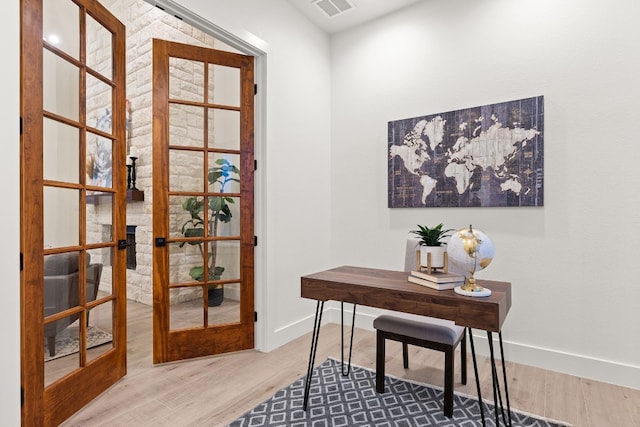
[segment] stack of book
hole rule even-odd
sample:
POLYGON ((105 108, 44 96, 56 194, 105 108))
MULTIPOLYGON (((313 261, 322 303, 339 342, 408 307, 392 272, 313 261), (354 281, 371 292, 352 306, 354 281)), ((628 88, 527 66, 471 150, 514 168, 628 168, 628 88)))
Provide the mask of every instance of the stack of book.
POLYGON ((465 276, 460 274, 439 272, 434 272, 428 273, 420 271, 411 271, 411 275, 407 278, 410 282, 438 290, 443 290, 452 289, 457 286, 464 284, 465 276))

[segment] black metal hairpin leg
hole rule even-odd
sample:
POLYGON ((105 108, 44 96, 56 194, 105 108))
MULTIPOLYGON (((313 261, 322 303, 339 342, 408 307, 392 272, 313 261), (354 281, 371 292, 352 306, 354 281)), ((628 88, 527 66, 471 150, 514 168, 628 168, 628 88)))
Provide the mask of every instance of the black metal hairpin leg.
POLYGON ((324 303, 324 301, 317 301, 313 332, 307 373, 305 384, 305 387, 303 403, 303 410, 306 411, 307 407, 312 376, 320 329, 322 315, 324 303))
MULTIPOLYGON (((492 333, 489 331, 487 331, 488 342, 490 351, 490 360, 492 375, 492 386, 494 405, 494 409, 496 421, 496 426, 499 426, 499 408, 502 408, 502 400, 500 396, 500 390, 498 382, 497 373, 493 348, 492 333)), ((504 419, 504 412, 503 417, 504 419)))
POLYGON ((511 426, 511 421, 510 406, 508 396, 508 390, 506 372, 501 336, 500 332, 501 361, 503 372, 503 379, 505 390, 505 395, 507 402, 507 411, 509 415, 509 420, 507 423, 507 418, 504 411, 504 407, 501 392, 496 365, 493 344, 492 333, 487 330, 487 334, 490 352, 492 373, 492 380, 494 400, 494 404, 496 419, 496 426, 499 426, 499 415, 502 414, 502 418, 505 425, 511 426), (497 411, 499 407, 500 413, 497 411))
POLYGON ((353 343, 354 329, 356 309, 356 304, 354 304, 353 309, 351 330, 348 364, 346 372, 345 373, 344 366, 344 321, 343 317, 344 311, 344 307, 343 309, 344 302, 341 302, 341 371, 343 376, 348 376, 350 372, 351 364, 352 347, 353 343))
POLYGON ((478 397, 478 401, 482 422, 483 427, 486 427, 483 405, 481 394, 481 391, 479 379, 477 363, 474 344, 473 340, 473 336, 471 328, 469 326, 468 331, 469 339, 471 347, 472 357, 476 382, 477 391, 478 397))
POLYGON ((506 372, 503 345, 501 330, 499 333, 499 341, 500 347, 501 357, 503 372, 503 378, 505 391, 505 395, 507 406, 508 420, 508 425, 511 426, 512 424, 510 405, 508 390, 508 385, 506 372))

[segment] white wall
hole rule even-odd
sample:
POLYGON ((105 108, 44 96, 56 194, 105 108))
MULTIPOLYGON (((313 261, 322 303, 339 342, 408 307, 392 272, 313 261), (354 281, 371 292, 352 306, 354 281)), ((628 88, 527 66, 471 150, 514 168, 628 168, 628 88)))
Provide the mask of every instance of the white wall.
POLYGON ((19 127, 19 70, 20 64, 19 53, 20 25, 19 10, 20 0, 12 0, 3 3, 3 14, 5 19, 0 29, 0 39, 5 41, 0 44, 0 56, 3 60, 0 82, 0 91, 2 98, 0 105, 0 133, 3 141, 2 156, 0 156, 0 179, 3 184, 2 198, 3 208, 0 212, 0 223, 2 227, 3 243, 0 247, 0 270, 3 276, 2 287, 2 296, 0 300, 0 340, 4 348, 2 362, 0 366, 0 412, 3 426, 20 426, 20 319, 19 315, 20 311, 19 232, 19 172, 20 168, 19 151, 20 146, 19 127))
POLYGON ((640 389, 640 333, 636 327, 640 310, 640 290, 634 266, 638 265, 640 210, 640 145, 635 131, 640 93, 640 55, 638 50, 640 5, 636 0, 620 0, 614 4, 598 1, 558 0, 431 0, 332 38, 331 163, 332 196, 331 263, 402 269, 404 241, 416 224, 433 225, 443 221, 447 227, 460 228, 471 223, 494 239, 496 259, 478 278, 512 281, 513 305, 503 330, 508 359, 640 389), (387 209, 387 121, 536 96, 545 95, 545 207, 536 208, 457 208, 387 209))

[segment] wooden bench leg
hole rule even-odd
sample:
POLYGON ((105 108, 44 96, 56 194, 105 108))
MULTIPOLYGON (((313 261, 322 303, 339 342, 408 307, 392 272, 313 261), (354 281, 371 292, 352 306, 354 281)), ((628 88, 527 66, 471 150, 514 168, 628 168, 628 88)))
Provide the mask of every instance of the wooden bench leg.
POLYGON ((453 412, 453 408, 454 368, 454 363, 455 355, 453 347, 450 347, 445 350, 445 362, 444 385, 444 415, 447 417, 452 417, 453 412))
POLYGON ((379 329, 377 332, 376 367, 376 391, 379 393, 384 393, 385 389, 385 338, 383 333, 379 329))

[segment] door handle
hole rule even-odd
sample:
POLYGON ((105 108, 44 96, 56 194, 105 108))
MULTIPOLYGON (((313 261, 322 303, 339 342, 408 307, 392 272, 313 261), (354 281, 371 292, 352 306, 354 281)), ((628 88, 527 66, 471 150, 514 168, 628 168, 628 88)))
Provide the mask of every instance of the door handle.
POLYGON ((118 249, 125 249, 130 246, 131 246, 131 243, 128 243, 127 240, 118 240, 118 249))

